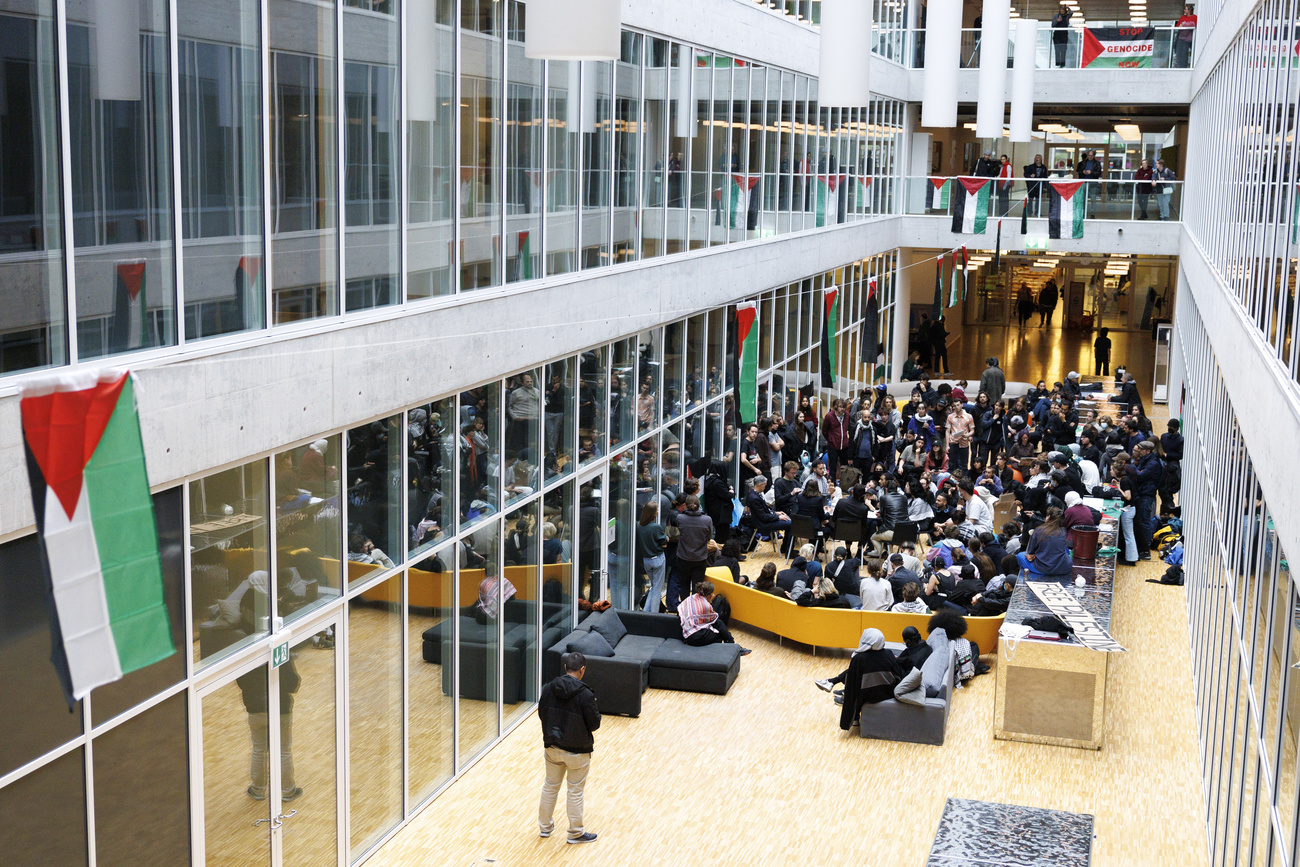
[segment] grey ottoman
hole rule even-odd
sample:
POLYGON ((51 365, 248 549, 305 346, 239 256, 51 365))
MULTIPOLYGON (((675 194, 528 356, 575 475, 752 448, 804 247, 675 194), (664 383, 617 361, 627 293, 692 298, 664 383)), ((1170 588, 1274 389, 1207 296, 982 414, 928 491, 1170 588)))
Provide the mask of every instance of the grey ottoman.
POLYGON ((649 683, 650 687, 725 695, 738 675, 740 664, 740 647, 736 644, 717 644, 700 647, 689 646, 677 639, 668 639, 655 653, 650 662, 649 683))

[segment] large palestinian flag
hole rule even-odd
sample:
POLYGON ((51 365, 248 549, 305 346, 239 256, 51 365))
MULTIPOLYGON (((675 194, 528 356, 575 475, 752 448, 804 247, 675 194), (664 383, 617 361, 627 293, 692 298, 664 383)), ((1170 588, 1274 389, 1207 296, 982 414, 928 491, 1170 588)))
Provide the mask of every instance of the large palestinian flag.
POLYGON ((753 192, 760 178, 758 175, 748 175, 732 174, 729 198, 729 206, 730 210, 729 223, 729 228, 749 228, 747 217, 750 211, 753 192))
POLYGON ((843 185, 839 183, 840 176, 827 176, 817 176, 816 197, 816 227, 821 227, 838 222, 839 208, 839 194, 843 185))
POLYGON ((956 233, 969 234, 985 232, 989 210, 989 193, 991 186, 989 178, 962 177, 953 179, 952 214, 952 231, 956 233))
POLYGON ((838 368, 838 352, 839 298, 838 289, 831 287, 823 291, 824 315, 822 321, 821 350, 821 383, 823 388, 833 388, 835 384, 835 374, 838 368))
POLYGON ((25 386, 20 403, 29 477, 37 523, 44 547, 52 631, 52 656, 70 705, 96 687, 119 679, 126 673, 151 665, 175 652, 165 608, 157 536, 132 385, 128 373, 120 371, 68 373, 25 386))
POLYGON ((1078 239, 1083 238, 1083 225, 1086 209, 1086 184, 1082 181, 1051 181, 1049 185, 1050 196, 1049 217, 1049 237, 1053 239, 1061 239, 1063 230, 1068 231, 1067 237, 1078 239))
POLYGON ((1155 27, 1143 26, 1139 27, 1110 27, 1090 28, 1084 29, 1081 62, 1082 68, 1126 68, 1149 67, 1153 65, 1155 38, 1155 27))
POLYGON ((735 308, 735 338, 737 342, 733 356, 736 368, 733 372, 733 380, 736 384, 736 402, 739 419, 742 425, 757 421, 757 372, 759 332, 757 328, 757 302, 750 301, 737 304, 735 308))
POLYGON ((868 194, 868 189, 872 180, 872 176, 855 176, 853 179, 855 192, 853 203, 854 210, 858 213, 862 213, 869 210, 870 202, 868 194))

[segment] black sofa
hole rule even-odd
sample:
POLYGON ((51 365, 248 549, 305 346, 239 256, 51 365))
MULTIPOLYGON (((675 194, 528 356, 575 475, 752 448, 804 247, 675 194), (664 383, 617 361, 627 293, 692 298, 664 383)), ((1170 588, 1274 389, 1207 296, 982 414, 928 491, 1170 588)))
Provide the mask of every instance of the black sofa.
MULTIPOLYGON (((503 607, 503 637, 501 646, 503 681, 501 688, 503 702, 510 704, 537 698, 525 694, 529 671, 536 665, 537 645, 532 642, 535 601, 511 599, 503 607)), ((494 701, 493 678, 489 677, 489 662, 495 672, 494 650, 496 624, 475 617, 476 605, 460 608, 456 618, 460 629, 460 693, 463 698, 494 701), (488 642, 489 629, 492 631, 493 643, 488 642)), ((426 662, 441 665, 443 659, 452 657, 453 620, 449 618, 422 632, 422 655, 426 662)), ((542 648, 558 641, 568 630, 571 605, 560 603, 543 603, 541 608, 542 626, 542 648)), ((443 694, 451 695, 453 690, 451 666, 442 665, 443 694)), ((579 611, 579 618, 586 617, 589 612, 579 611)))
POLYGON ((561 673, 560 657, 589 631, 602 629, 610 618, 616 619, 627 632, 617 643, 610 642, 615 654, 611 657, 587 656, 585 680, 595 692, 602 713, 638 716, 641 710, 642 694, 647 687, 663 688, 725 695, 738 675, 740 666, 740 647, 735 644, 718 644, 694 648, 683 643, 680 622, 676 615, 612 610, 589 616, 576 630, 546 646, 542 679, 547 682, 561 673))

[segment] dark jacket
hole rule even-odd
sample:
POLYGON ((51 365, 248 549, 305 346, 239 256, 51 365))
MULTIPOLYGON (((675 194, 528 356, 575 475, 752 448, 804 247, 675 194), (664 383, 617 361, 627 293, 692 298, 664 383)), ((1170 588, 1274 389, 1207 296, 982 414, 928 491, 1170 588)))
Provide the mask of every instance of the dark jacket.
POLYGON ((1001 399, 1006 390, 1005 374, 1000 367, 987 367, 981 375, 979 390, 987 393, 992 403, 1001 399))
POLYGON ((887 492, 879 497, 879 509, 880 525, 883 530, 892 530, 896 524, 908 522, 909 518, 907 497, 900 491, 887 492))
POLYGON ((911 669, 889 650, 883 648, 855 653, 851 659, 846 673, 844 697, 840 721, 841 730, 849 730, 864 704, 886 701, 894 697, 893 688, 911 669))
POLYGON ((801 490, 797 479, 788 479, 783 476, 773 483, 774 501, 771 507, 776 511, 793 514, 795 499, 801 490))
POLYGON ((1110 399, 1114 402, 1119 403, 1124 405, 1126 410, 1131 412, 1134 406, 1142 408, 1145 416, 1145 409, 1135 381, 1126 381, 1122 386, 1119 395, 1110 399))
POLYGON ((998 616, 1006 613, 1008 608, 1012 593, 1003 586, 993 591, 984 593, 978 603, 970 609, 971 616, 998 616))
POLYGON ((677 555, 678 560, 690 562, 703 562, 707 560, 707 545, 713 535, 714 525, 712 519, 701 511, 679 512, 676 522, 680 532, 677 555))
POLYGON ((538 701, 538 716, 542 726, 544 747, 556 747, 574 753, 592 753, 594 746, 593 732, 600 727, 601 717, 594 693, 588 685, 571 675, 565 674, 553 680, 544 687, 538 701))
POLYGON ((908 583, 922 583, 918 577, 908 569, 901 567, 889 575, 887 579, 890 583, 893 596, 896 601, 901 601, 903 597, 903 588, 908 583))
POLYGON ((844 560, 832 560, 823 573, 832 579, 839 594, 846 595, 858 596, 860 592, 861 577, 860 572, 861 561, 856 558, 848 558, 844 560))
POLYGON ((1163 474, 1163 467, 1160 460, 1152 453, 1150 456, 1139 462, 1126 466, 1125 471, 1132 480, 1134 485, 1134 494, 1138 497, 1155 497, 1163 474))
POLYGON ((750 513, 751 520, 755 526, 761 528, 766 527, 778 520, 772 506, 767 503, 763 496, 756 491, 751 490, 746 497, 745 504, 750 513))

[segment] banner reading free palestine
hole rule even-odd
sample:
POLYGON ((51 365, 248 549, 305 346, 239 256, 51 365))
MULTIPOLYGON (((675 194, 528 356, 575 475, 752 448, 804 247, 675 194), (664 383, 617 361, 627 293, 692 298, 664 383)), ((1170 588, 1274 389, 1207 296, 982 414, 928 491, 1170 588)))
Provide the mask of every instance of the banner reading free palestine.
POLYGON ((20 405, 29 476, 37 525, 44 546, 47 596, 51 603, 52 661, 56 667, 70 707, 95 687, 120 679, 124 674, 154 663, 175 652, 165 606, 157 534, 132 381, 125 371, 91 371, 62 374, 24 386, 20 405))
POLYGON ((1154 27, 1103 27, 1099 28, 1089 28, 1084 31, 1081 66, 1088 68, 1135 68, 1152 66, 1155 46, 1154 27))

